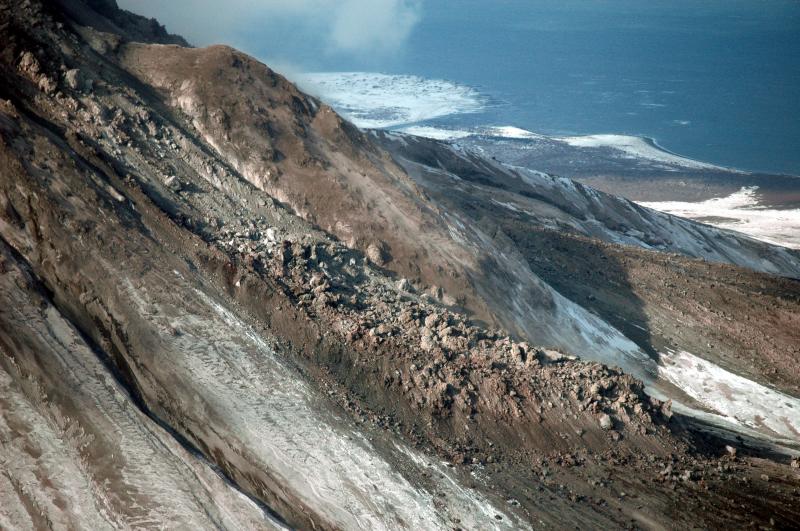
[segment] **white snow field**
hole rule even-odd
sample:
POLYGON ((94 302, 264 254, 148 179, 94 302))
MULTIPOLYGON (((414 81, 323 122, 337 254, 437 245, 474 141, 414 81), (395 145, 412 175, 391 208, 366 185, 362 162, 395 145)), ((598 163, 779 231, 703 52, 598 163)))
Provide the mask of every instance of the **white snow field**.
POLYGON ((704 170, 716 170, 723 169, 729 171, 737 171, 684 157, 670 152, 660 147, 651 140, 634 136, 611 134, 598 134, 594 135, 563 137, 554 137, 554 139, 564 142, 573 147, 594 148, 609 148, 620 152, 624 158, 660 163, 670 166, 681 168, 704 170))
POLYGON ((512 126, 501 126, 479 127, 468 129, 451 129, 439 127, 420 125, 415 125, 397 129, 401 132, 416 136, 440 140, 454 140, 471 136, 487 136, 499 138, 516 139, 546 139, 546 136, 512 126))
POLYGON ((744 187, 729 196, 709 199, 701 202, 685 202, 675 201, 638 203, 643 206, 682 217, 699 220, 718 227, 738 231, 763 241, 800 250, 800 209, 792 209, 782 210, 765 208, 758 205, 757 186, 752 187, 744 187))
POLYGON ((705 406, 715 411, 730 421, 763 432, 770 432, 779 437, 797 441, 800 440, 800 399, 782 393, 730 372, 706 360, 685 351, 674 352, 661 353, 661 363, 658 369, 660 376, 677 386, 705 406))
POLYGON ((474 132, 468 130, 452 129, 447 129, 429 126, 410 126, 399 129, 399 131, 410 135, 437 140, 454 140, 475 135, 474 132))

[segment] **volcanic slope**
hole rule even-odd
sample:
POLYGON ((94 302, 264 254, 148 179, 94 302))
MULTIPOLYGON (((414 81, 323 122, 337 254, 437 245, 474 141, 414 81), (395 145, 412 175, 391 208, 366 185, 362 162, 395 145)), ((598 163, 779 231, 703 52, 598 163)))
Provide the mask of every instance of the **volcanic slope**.
MULTIPOLYGON (((520 528, 534 525, 596 527, 739 526, 750 522, 788 526, 799 518, 795 497, 800 481, 788 458, 738 446, 737 456, 724 450, 725 443, 645 393, 641 382, 615 369, 530 344, 559 341, 577 347, 569 354, 612 356, 618 350, 592 341, 605 333, 638 357, 642 347, 535 275, 521 253, 483 279, 482 264, 510 237, 466 227, 384 148, 253 59, 224 46, 197 50, 164 43, 166 32, 119 10, 112 1, 46 3, 31 1, 1 3, 0 174, 2 422, 3 461, 0 512, 4 528, 137 526, 357 528, 520 528), (518 304, 491 293, 504 283, 523 283, 531 329, 521 328, 518 304), (484 327, 490 321, 511 329, 515 336, 484 327), (577 341, 563 323, 581 323, 577 341)), ((747 271, 769 285, 762 296, 792 305, 791 282, 747 271)), ((765 268, 791 268, 778 248, 759 247, 765 268)))
MULTIPOLYGON (((292 84, 253 60, 224 47, 202 49, 132 44, 119 47, 122 64, 142 81, 156 87, 173 111, 180 111, 194 129, 246 179, 307 220, 367 254, 373 262, 388 269, 457 311, 466 311, 477 321, 508 330, 519 337, 624 368, 658 388, 659 397, 693 401, 658 376, 660 355, 677 348, 714 360, 744 358, 723 367, 748 376, 777 371, 781 389, 796 393, 796 327, 791 327, 775 353, 760 322, 747 323, 740 309, 748 305, 746 293, 736 292, 737 320, 746 327, 733 342, 708 341, 707 336, 719 328, 706 326, 708 310, 728 313, 727 302, 701 311, 685 341, 662 341, 660 329, 677 327, 681 309, 663 310, 665 323, 653 322, 638 294, 611 288, 615 309, 600 313, 553 278, 547 279, 508 237, 534 229, 554 229, 540 234, 545 240, 557 240, 565 233, 576 233, 611 243, 633 245, 790 277, 800 276, 800 262, 797 252, 643 208, 563 179, 512 169, 435 141, 399 135, 363 134, 319 102, 300 93, 292 84), (538 214, 519 219, 501 199, 505 188, 529 203, 538 214), (476 209, 478 197, 486 197, 483 203, 504 225, 476 222, 465 209, 476 209), (460 202, 439 200, 452 187, 451 177, 461 182, 452 188, 460 202), (767 359, 753 372, 743 359, 767 359), (395 156, 375 147, 376 139, 395 156)), ((789 321, 797 301, 793 283, 788 283, 789 308, 776 318, 767 310, 765 321, 789 321)), ((704 291, 705 275, 686 275, 693 291, 704 291)), ((659 302, 671 300, 663 286, 647 290, 659 302)), ((658 261, 659 257, 621 248, 620 252, 658 261)), ((628 276, 627 266, 619 266, 617 276, 628 276)), ((790 419, 792 434, 800 419, 790 419)), ((752 426, 757 411, 745 421, 752 426)))

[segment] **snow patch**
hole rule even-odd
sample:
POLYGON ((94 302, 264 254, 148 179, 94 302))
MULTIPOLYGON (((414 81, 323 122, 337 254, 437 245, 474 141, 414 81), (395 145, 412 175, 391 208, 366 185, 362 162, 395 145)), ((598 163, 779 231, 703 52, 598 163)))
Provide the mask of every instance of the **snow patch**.
POLYGON ((450 129, 431 126, 411 126, 400 129, 400 131, 411 135, 440 140, 451 140, 481 135, 498 138, 513 139, 542 139, 547 138, 546 136, 513 126, 502 126, 480 127, 469 129, 450 129))
POLYGON ((655 385, 656 367, 654 361, 633 342, 618 330, 603 320, 554 291, 554 297, 557 307, 557 311, 563 320, 562 330, 572 330, 572 336, 581 338, 589 345, 593 345, 593 349, 574 350, 581 353, 583 358, 602 363, 611 367, 617 367, 643 381, 647 384, 655 385))
POLYGON ((400 129, 399 131, 410 135, 437 140, 453 140, 471 136, 475 133, 465 130, 460 130, 446 129, 428 126, 411 126, 400 129))
POLYGON ((661 163, 676 167, 701 170, 716 170, 737 171, 719 166, 694 160, 671 153, 661 148, 651 140, 633 136, 610 134, 600 134, 596 135, 565 137, 555 137, 553 138, 574 147, 591 148, 608 148, 621 152, 624 158, 644 160, 661 163))
POLYGON ((761 432, 794 440, 800 439, 800 399, 784 394, 732 373, 710 362, 685 351, 661 353, 661 364, 658 368, 659 376, 665 379, 681 389, 701 403, 738 424, 749 427, 761 432))
POLYGON ((527 130, 512 126, 497 126, 479 129, 479 133, 488 136, 512 139, 536 139, 547 138, 543 135, 539 134, 527 130))
POLYGON ((800 209, 781 210, 758 208, 757 186, 743 188, 726 197, 713 198, 702 202, 684 202, 676 201, 654 202, 642 202, 641 205, 656 210, 691 219, 699 220, 717 227, 739 231, 766 242, 800 250, 800 209))

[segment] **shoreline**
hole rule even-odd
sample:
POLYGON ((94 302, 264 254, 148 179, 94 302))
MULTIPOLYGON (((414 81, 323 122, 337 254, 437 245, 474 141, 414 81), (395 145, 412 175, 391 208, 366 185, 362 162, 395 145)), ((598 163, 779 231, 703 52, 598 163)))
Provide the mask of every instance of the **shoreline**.
MULTIPOLYGON (((379 129, 450 142, 469 137, 484 137, 508 140, 547 140, 565 143, 573 147, 582 148, 609 148, 633 155, 646 160, 691 168, 703 171, 723 171, 744 174, 770 174, 762 171, 754 171, 722 165, 682 155, 663 146, 653 137, 624 134, 602 133, 570 136, 539 133, 511 125, 497 126, 477 126, 471 129, 466 128, 454 129, 432 125, 425 125, 421 122, 414 124, 404 124, 400 126, 391 126, 379 129), (635 150, 634 142, 639 142, 665 156, 660 159, 635 150), (627 144, 619 141, 628 140, 627 144)), ((782 174, 775 175, 800 178, 800 175, 782 174)))
MULTIPOLYGON (((575 133, 561 130, 539 133, 507 124, 498 125, 474 124, 459 126, 437 125, 451 117, 469 114, 485 114, 482 118, 488 122, 492 121, 490 109, 500 102, 504 105, 514 105, 511 101, 489 94, 486 87, 476 87, 446 77, 430 78, 411 73, 399 74, 383 72, 356 71, 293 72, 292 81, 330 105, 359 128, 396 131, 413 130, 428 130, 428 134, 418 135, 448 141, 447 136, 461 138, 493 129, 511 129, 529 134, 533 137, 546 137, 551 139, 612 137, 634 139, 651 149, 659 151, 666 157, 672 157, 710 169, 714 168, 739 173, 800 177, 800 167, 795 171, 763 169, 711 161, 700 156, 686 156, 665 146, 653 134, 633 133, 603 133, 589 132, 575 133), (434 137, 430 132, 435 130, 442 132, 434 137)), ((526 138, 522 136, 500 136, 506 138, 526 138)))

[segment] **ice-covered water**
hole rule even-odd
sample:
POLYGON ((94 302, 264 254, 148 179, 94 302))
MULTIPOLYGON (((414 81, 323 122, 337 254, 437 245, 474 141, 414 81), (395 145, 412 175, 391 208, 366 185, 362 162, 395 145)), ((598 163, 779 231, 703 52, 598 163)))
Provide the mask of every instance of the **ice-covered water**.
POLYGON ((420 122, 449 115, 478 112, 485 104, 478 92, 472 88, 445 80, 429 79, 407 75, 393 75, 365 72, 301 73, 293 78, 303 90, 320 97, 353 123, 364 128, 385 128, 420 122))
MULTIPOLYGON (((324 100, 357 126, 364 128, 394 128, 413 135, 442 140, 450 140, 476 135, 513 139, 528 139, 545 138, 544 135, 512 125, 477 125, 466 127, 449 127, 430 123, 438 118, 485 111, 487 99, 475 89, 446 80, 426 79, 416 76, 360 72, 301 73, 293 77, 300 87, 324 100)), ((658 163, 671 167, 706 170, 720 167, 671 153, 659 147, 651 140, 633 136, 614 134, 598 134, 594 135, 555 137, 551 138, 574 147, 614 149, 623 157, 658 163)))

